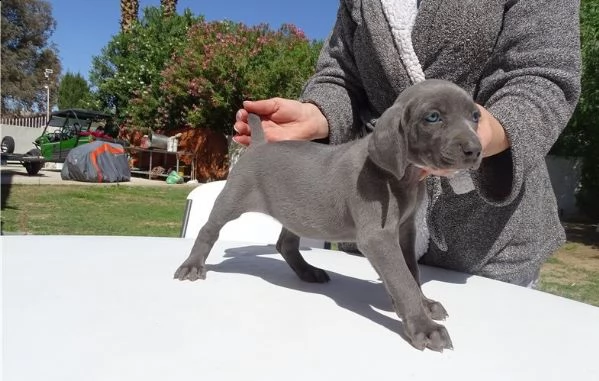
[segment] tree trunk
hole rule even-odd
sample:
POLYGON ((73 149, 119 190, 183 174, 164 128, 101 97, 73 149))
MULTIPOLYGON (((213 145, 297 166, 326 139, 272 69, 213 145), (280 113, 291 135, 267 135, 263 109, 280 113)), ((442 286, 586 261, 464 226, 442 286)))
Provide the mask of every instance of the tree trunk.
POLYGON ((120 0, 121 8, 121 32, 127 32, 130 30, 137 19, 138 15, 139 7, 139 0, 120 0))
POLYGON ((176 13, 177 0, 162 0, 160 1, 162 10, 164 17, 169 17, 176 13))

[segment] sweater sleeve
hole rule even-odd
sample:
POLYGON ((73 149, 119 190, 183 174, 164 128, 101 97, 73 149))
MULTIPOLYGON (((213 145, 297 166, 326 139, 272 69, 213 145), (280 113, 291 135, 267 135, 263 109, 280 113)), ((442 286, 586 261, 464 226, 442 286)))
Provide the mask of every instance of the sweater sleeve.
POLYGON ((473 174, 473 180, 481 196, 489 202, 500 205, 508 204, 516 198, 530 169, 542 162, 570 118, 580 94, 580 71, 579 2, 575 0, 513 0, 508 2, 504 16, 503 27, 480 84, 476 100, 487 108, 503 126, 511 147, 502 153, 483 159, 480 169, 473 174))
POLYGON ((329 143, 338 144, 354 139, 362 134, 362 125, 360 121, 359 110, 367 102, 361 79, 355 64, 353 53, 353 37, 356 26, 351 16, 354 4, 350 1, 342 1, 338 11, 336 22, 331 33, 325 41, 318 60, 315 74, 307 81, 299 101, 312 103, 316 105, 327 119, 329 127, 329 143))

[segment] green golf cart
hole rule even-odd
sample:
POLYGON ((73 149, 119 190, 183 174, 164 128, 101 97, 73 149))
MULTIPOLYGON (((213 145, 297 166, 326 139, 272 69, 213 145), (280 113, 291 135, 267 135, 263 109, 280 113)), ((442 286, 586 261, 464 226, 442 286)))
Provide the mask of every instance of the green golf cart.
MULTIPOLYGON (((76 147, 90 142, 94 140, 102 140, 115 142, 118 134, 118 127, 114 124, 112 115, 89 110, 75 109, 66 109, 52 113, 41 135, 33 143, 36 147, 24 154, 13 153, 10 148, 14 146, 14 139, 9 136, 4 137, 1 146, 2 162, 11 161, 18 161, 25 167, 29 175, 36 175, 46 162, 63 163, 71 150, 76 147)), ((120 140, 118 143, 123 144, 120 140)))

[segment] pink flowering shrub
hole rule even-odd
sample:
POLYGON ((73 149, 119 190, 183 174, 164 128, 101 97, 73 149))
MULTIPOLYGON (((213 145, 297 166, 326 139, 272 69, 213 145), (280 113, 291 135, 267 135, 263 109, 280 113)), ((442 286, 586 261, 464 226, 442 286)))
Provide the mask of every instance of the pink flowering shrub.
POLYGON ((215 22, 199 22, 188 30, 186 46, 173 56, 162 73, 161 96, 159 101, 155 103, 141 95, 138 100, 133 99, 132 103, 144 107, 157 107, 157 123, 161 129, 166 130, 182 126, 203 127, 229 134, 234 120, 234 114, 245 99, 259 99, 276 96, 296 98, 299 94, 304 83, 313 72, 321 43, 308 41, 302 31, 291 25, 283 25, 278 31, 273 31, 266 25, 251 27, 228 21, 215 22))

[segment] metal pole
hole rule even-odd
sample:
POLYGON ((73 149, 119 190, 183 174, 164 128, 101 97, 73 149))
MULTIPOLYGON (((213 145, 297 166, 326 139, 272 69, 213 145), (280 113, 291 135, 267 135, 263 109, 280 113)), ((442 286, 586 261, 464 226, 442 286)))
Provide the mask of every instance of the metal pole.
POLYGON ((49 85, 46 85, 47 93, 47 102, 46 119, 46 123, 49 121, 50 117, 50 92, 49 85))
POLYGON ((52 69, 45 69, 44 72, 45 77, 47 82, 46 86, 45 86, 47 90, 47 102, 46 119, 46 123, 49 121, 50 117, 50 75, 54 73, 52 69))

